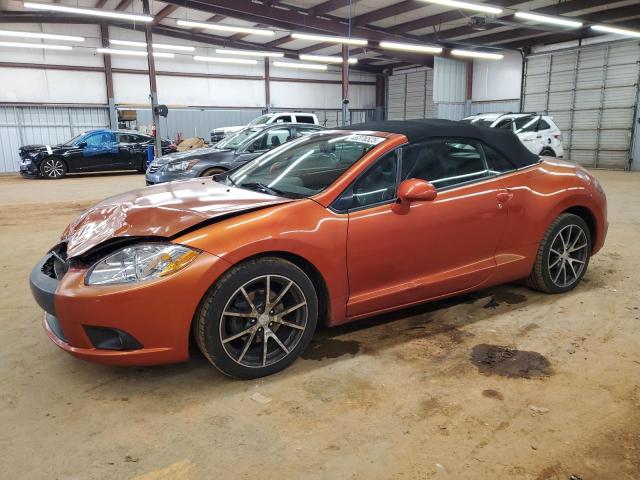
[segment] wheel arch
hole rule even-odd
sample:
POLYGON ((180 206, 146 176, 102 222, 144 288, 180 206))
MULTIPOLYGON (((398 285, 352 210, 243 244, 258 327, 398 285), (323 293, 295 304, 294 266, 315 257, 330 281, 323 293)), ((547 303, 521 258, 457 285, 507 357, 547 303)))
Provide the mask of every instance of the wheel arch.
POLYGON ((221 170, 224 172, 230 171, 228 170, 230 169, 226 167, 221 165, 216 165, 212 166, 209 166, 205 168, 199 176, 202 177, 207 176, 207 172, 209 172, 212 170, 221 170))
POLYGON ((231 264, 214 280, 198 303, 189 326, 189 350, 195 344, 195 340, 193 332, 193 327, 196 318, 200 311, 202 304, 208 293, 215 286, 219 279, 225 275, 230 269, 242 263, 249 261, 267 257, 274 258, 280 258, 289 261, 295 265, 308 275, 317 291, 318 295, 318 323, 325 326, 330 324, 331 312, 331 302, 326 280, 319 270, 312 262, 300 255, 286 251, 275 250, 260 252, 259 254, 251 255, 231 264))
POLYGON ((576 215, 584 220, 589 228, 590 232, 592 249, 596 245, 597 237, 597 227, 598 227, 595 215, 588 207, 581 205, 575 205, 564 210, 560 213, 568 213, 576 215))

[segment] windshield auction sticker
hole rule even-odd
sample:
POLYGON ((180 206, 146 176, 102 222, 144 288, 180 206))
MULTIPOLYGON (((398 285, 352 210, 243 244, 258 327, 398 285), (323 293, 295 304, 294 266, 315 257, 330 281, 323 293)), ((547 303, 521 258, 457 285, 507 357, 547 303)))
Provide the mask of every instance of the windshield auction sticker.
POLYGON ((348 136, 345 140, 350 141, 361 143, 364 143, 370 145, 376 145, 384 141, 385 139, 384 137, 380 137, 369 135, 365 135, 356 134, 348 136))

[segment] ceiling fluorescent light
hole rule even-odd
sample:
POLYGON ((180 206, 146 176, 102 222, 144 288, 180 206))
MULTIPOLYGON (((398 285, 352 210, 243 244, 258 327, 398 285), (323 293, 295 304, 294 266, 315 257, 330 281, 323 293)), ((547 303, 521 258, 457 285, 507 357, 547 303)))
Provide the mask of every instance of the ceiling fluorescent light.
POLYGON ((235 55, 247 56, 270 57, 284 57, 284 53, 278 52, 255 51, 249 50, 220 49, 216 49, 216 54, 235 55))
POLYGON ((250 59, 228 58, 215 57, 205 56, 193 56, 194 61, 199 61, 217 63, 225 63, 240 64, 253 65, 257 64, 257 60, 250 59))
POLYGON ((520 18, 537 22, 570 27, 577 28, 583 26, 582 22, 575 21, 562 18, 558 17, 553 17, 526 12, 516 12, 515 15, 516 18, 520 18))
POLYGON ((489 5, 472 3, 463 1, 455 0, 425 0, 427 2, 455 8, 464 9, 494 14, 499 14, 503 12, 501 8, 489 5))
MULTIPOLYGON (((300 54, 298 59, 302 60, 320 62, 342 64, 343 62, 342 57, 332 56, 318 55, 300 54)), ((348 61, 349 64, 356 64, 358 59, 354 58, 349 58, 348 61)))
POLYGON ((310 40, 322 42, 328 42, 345 44, 361 46, 365 46, 368 44, 367 40, 347 37, 331 36, 320 35, 300 33, 294 33, 290 36, 295 39, 306 40, 310 40))
POLYGON ((260 29, 237 26, 197 22, 182 20, 177 20, 176 23, 180 26, 205 29, 219 31, 235 33, 243 33, 253 35, 271 36, 275 35, 275 31, 264 29, 260 29))
POLYGON ((24 7, 27 8, 52 11, 67 13, 101 17, 144 22, 149 22, 153 21, 153 16, 126 13, 99 9, 95 9, 71 7, 57 4, 47 4, 28 2, 24 2, 24 7))
POLYGON ((500 60, 504 58, 504 54, 499 54, 484 52, 464 50, 455 49, 450 52, 454 55, 458 56, 479 58, 496 60, 500 60))
POLYGON ((28 48, 33 48, 49 50, 72 50, 72 46, 54 45, 35 43, 9 42, 0 42, 0 47, 5 47, 28 48))
POLYGON ((398 50, 414 52, 427 53, 431 53, 435 54, 442 53, 443 49, 442 47, 409 44, 383 41, 379 43, 379 47, 386 49, 398 50))
MULTIPOLYGON (((124 55, 135 56, 147 56, 147 51, 113 49, 111 48, 98 48, 95 52, 106 54, 124 55)), ((162 52, 153 52, 153 57, 164 58, 173 58, 176 56, 172 53, 162 52)))
POLYGON ((85 37, 72 36, 53 34, 42 33, 36 32, 26 32, 7 30, 0 30, 0 36, 8 37, 29 38, 44 39, 64 41, 70 41, 85 42, 85 37))
MULTIPOLYGON (((161 44, 153 43, 152 45, 154 49, 172 50, 179 51, 188 51, 192 52, 195 51, 195 47, 189 46, 182 46, 165 44, 161 44)), ((147 46, 146 42, 141 42, 121 40, 116 40, 110 39, 108 43, 115 45, 119 45, 135 47, 146 48, 147 46)))
POLYGON ((592 25, 591 29, 602 32, 617 34, 632 37, 640 37, 640 31, 637 31, 608 26, 602 25, 592 25))
POLYGON ((302 63, 284 62, 277 61, 273 62, 274 67, 275 66, 287 68, 297 68, 301 69, 320 70, 327 70, 327 65, 317 64, 308 64, 302 63))

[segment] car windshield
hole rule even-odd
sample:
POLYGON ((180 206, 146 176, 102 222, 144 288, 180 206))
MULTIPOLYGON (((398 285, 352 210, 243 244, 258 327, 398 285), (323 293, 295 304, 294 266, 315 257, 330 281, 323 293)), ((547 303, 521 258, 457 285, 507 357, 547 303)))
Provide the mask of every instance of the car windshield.
POLYGON ((247 126, 251 126, 255 125, 266 124, 272 116, 273 115, 266 114, 268 115, 263 115, 252 120, 247 126))
POLYGON ((490 120, 480 119, 475 122, 476 125, 486 127, 491 127, 491 126, 495 120, 490 120))
POLYGON ((214 146, 218 149, 225 149, 236 150, 246 141, 257 133, 263 130, 262 128, 248 127, 250 128, 245 128, 230 136, 222 140, 214 146))
POLYGON ((83 133, 74 137, 62 145, 67 146, 71 146, 75 145, 81 141, 85 134, 83 133))
POLYGON ((250 162, 227 177, 227 183, 234 186, 255 190, 270 194, 292 198, 301 198, 311 196, 324 190, 376 145, 386 140, 386 138, 376 136, 334 131, 332 132, 319 132, 282 145, 250 162))

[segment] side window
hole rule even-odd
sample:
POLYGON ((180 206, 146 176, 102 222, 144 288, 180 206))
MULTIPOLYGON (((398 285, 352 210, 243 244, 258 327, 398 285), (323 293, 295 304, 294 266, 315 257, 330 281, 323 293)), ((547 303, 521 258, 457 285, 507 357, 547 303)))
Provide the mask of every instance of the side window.
POLYGON ((538 124, 538 131, 551 129, 551 126, 545 120, 541 119, 540 120, 538 124))
POLYGON ((128 144, 135 143, 134 135, 126 134, 118 134, 118 139, 120 144, 128 144))
POLYGON ((498 174, 507 172, 515 170, 514 165, 503 155, 487 145, 482 144, 482 147, 490 173, 494 174, 498 174))
POLYGON ((397 169, 398 163, 396 150, 387 154, 381 158, 358 178, 341 196, 332 206, 339 211, 345 211, 356 208, 371 206, 385 202, 394 200, 396 195, 397 175, 397 169))
POLYGON ((292 119, 290 115, 285 115, 287 116, 283 116, 277 117, 275 124, 276 123, 292 123, 292 119))
POLYGON ((285 143, 291 139, 291 129, 287 128, 278 128, 276 129, 272 129, 259 136, 253 143, 251 149, 252 151, 269 150, 285 143))
POLYGON ((535 132, 538 124, 538 121, 540 117, 536 116, 529 116, 525 117, 519 117, 514 120, 515 124, 515 133, 535 132))
POLYGON ((401 180, 413 178, 422 179, 432 183, 436 189, 442 189, 485 178, 492 175, 487 167, 479 146, 474 142, 454 139, 446 140, 431 140, 403 148, 401 180))
POLYGON ((97 148, 101 147, 110 146, 116 143, 116 137, 114 133, 108 132, 103 132, 101 133, 97 133, 87 136, 84 141, 87 143, 87 148, 97 148))
POLYGON ((315 124, 313 117, 308 115, 304 115, 296 114, 296 122, 298 123, 302 123, 315 124))
POLYGON ((504 119, 506 120, 502 120, 496 124, 494 128, 502 129, 506 129, 507 130, 512 129, 512 123, 513 123, 511 119, 504 119))

